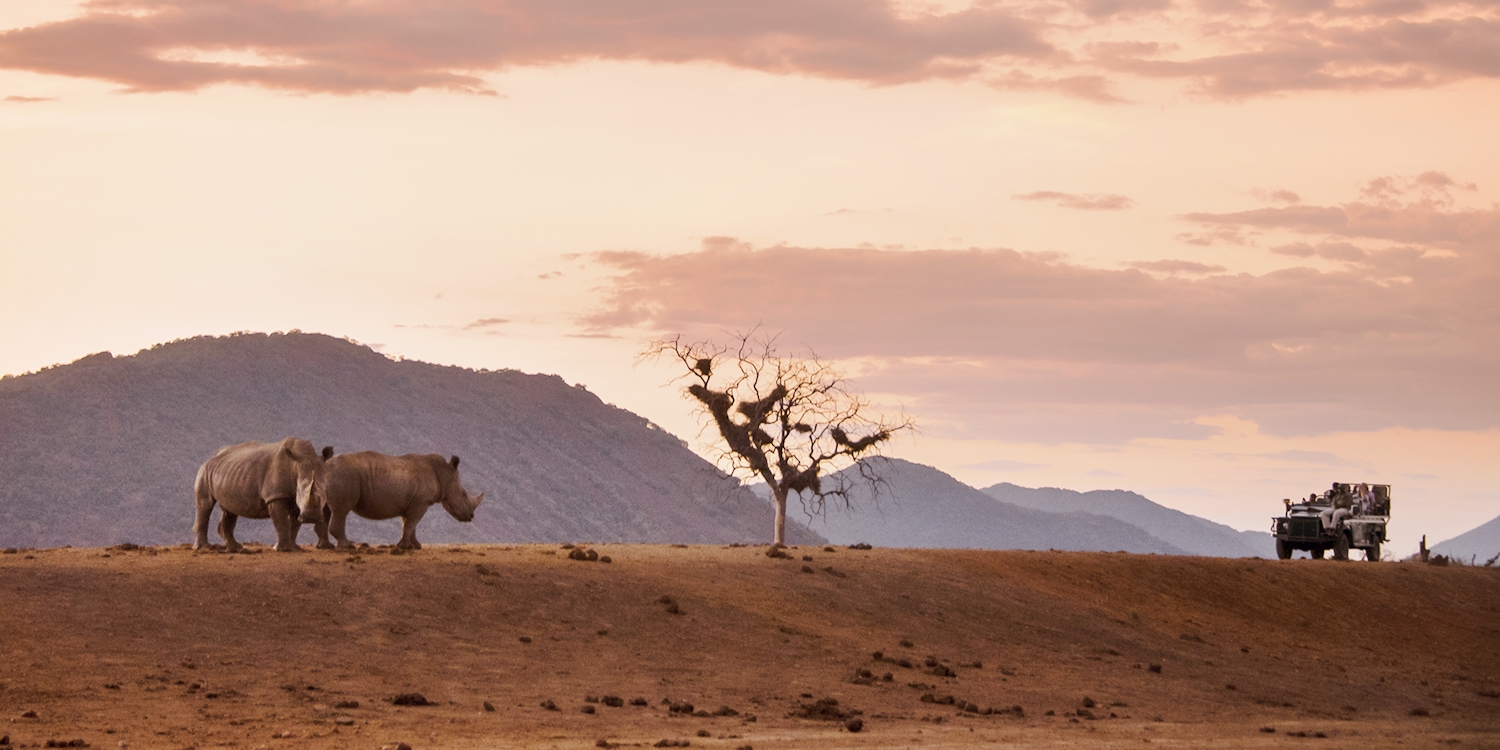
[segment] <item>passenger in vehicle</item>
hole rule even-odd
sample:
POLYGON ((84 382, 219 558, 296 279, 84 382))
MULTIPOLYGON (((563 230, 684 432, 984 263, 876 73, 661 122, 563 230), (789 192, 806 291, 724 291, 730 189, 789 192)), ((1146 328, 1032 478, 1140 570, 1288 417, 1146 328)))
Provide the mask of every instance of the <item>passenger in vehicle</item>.
POLYGON ((1331 507, 1319 514, 1325 531, 1338 528, 1342 523, 1344 519, 1352 515, 1350 509, 1354 505, 1353 495, 1348 490, 1347 485, 1340 485, 1336 483, 1331 493, 1331 507))

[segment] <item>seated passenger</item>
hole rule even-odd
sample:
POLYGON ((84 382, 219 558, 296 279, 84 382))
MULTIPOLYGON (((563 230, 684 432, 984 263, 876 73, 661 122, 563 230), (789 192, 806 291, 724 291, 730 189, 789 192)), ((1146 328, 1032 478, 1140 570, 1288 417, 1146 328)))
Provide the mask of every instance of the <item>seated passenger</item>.
POLYGON ((1332 498, 1332 507, 1320 513, 1322 528, 1326 531, 1339 528, 1344 519, 1352 515, 1350 509, 1353 504, 1353 498, 1348 492, 1334 494, 1332 498))

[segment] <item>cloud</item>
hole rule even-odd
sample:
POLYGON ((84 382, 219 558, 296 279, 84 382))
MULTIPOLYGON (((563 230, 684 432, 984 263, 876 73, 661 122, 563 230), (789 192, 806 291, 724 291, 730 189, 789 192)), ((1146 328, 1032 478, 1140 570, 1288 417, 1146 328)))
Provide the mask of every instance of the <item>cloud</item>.
POLYGON ((1341 7, 1323 3, 1247 2, 1207 3, 1205 16, 1188 20, 1203 31, 1193 49, 1215 44, 1222 50, 1198 56, 1173 56, 1165 46, 1092 45, 1093 62, 1106 70, 1148 77, 1194 80, 1198 91, 1213 98, 1234 99, 1282 92, 1429 87, 1456 80, 1500 77, 1500 58, 1493 54, 1500 45, 1500 22, 1493 2, 1370 2, 1341 7))
POLYGON ((1310 464, 1330 467, 1367 468, 1367 465, 1348 460, 1333 453, 1321 451, 1293 450, 1285 450, 1270 454, 1260 454, 1260 457, 1293 463, 1310 464))
POLYGON ((35 103, 53 101, 57 100, 53 97, 32 97, 16 95, 5 96, 2 101, 10 103, 35 103))
POLYGON ((112 81, 134 91, 192 90, 220 83, 250 84, 288 91, 346 93, 442 88, 477 93, 489 92, 481 73, 518 65, 557 65, 589 59, 636 60, 664 63, 710 62, 757 70, 886 84, 938 78, 968 78, 994 60, 1050 58, 1057 51, 1041 38, 1039 25, 1001 7, 982 6, 944 15, 898 16, 890 5, 872 0, 767 0, 750 4, 733 0, 634 0, 618 2, 563 2, 536 0, 92 0, 79 17, 0 33, 0 67, 112 81))
POLYGON ((1305 234, 1298 251, 1339 261, 1333 270, 1291 268, 1258 275, 1210 273, 1181 261, 1144 261, 1194 272, 1164 275, 1085 267, 1061 258, 1002 249, 895 251, 870 248, 756 247, 718 237, 696 252, 668 256, 606 251, 593 259, 616 274, 597 309, 582 321, 592 331, 680 332, 698 338, 760 324, 794 347, 808 345, 823 356, 859 362, 863 389, 898 395, 912 411, 964 433, 1059 442, 1109 442, 1144 436, 1203 437, 1217 429, 1199 421, 1206 414, 1235 413, 1257 422, 1267 434, 1284 435, 1387 428, 1500 429, 1500 306, 1494 291, 1500 278, 1500 209, 1470 210, 1443 205, 1418 188, 1405 188, 1406 203, 1378 205, 1365 197, 1337 207, 1285 207, 1220 214, 1189 214, 1193 221, 1305 234))
POLYGON ((1160 260, 1156 261, 1140 261, 1128 262, 1123 265, 1127 267, 1145 271, 1170 274, 1179 273, 1198 275, 1223 272, 1227 270, 1224 266, 1206 264, 1182 260, 1160 260))
POLYGON ((254 85, 282 91, 346 94, 434 89, 491 94, 485 76, 516 66, 552 66, 591 60, 640 61, 664 64, 709 63, 751 70, 886 85, 939 79, 975 81, 1002 90, 1044 91, 1104 103, 1125 101, 1116 91, 1119 76, 1180 80, 1208 97, 1234 99, 1293 91, 1435 86, 1459 79, 1500 77, 1500 21, 1495 3, 1482 0, 1330 3, 1275 0, 1211 0, 1189 5, 1159 0, 1049 0, 976 3, 955 13, 924 10, 882 0, 619 0, 88 0, 72 18, 0 32, 0 67, 107 81, 131 91, 188 91, 221 84, 254 85))
POLYGON ((1021 471, 1038 468, 1045 468, 1043 464, 1001 459, 986 461, 964 465, 959 468, 971 470, 1005 472, 1012 471, 1021 471))
POLYGON ((1130 208, 1135 205, 1134 200, 1122 195, 1082 195, 1051 191, 1038 191, 1032 193, 1013 195, 1012 200, 1051 202, 1060 207, 1081 210, 1122 210, 1130 208))
POLYGON ((476 329, 491 328, 509 323, 510 319, 500 318, 483 318, 470 323, 462 327, 462 330, 471 330, 476 329))
MULTIPOLYGON (((1492 249, 1500 245, 1500 206, 1481 209, 1457 209, 1453 190, 1472 191, 1477 186, 1459 183, 1441 172, 1429 172, 1413 177, 1384 177, 1371 180, 1360 190, 1361 198, 1338 206, 1293 205, 1226 213, 1190 213, 1181 217, 1190 222, 1212 226, 1215 231, 1238 232, 1247 229, 1279 229, 1298 233, 1392 241, 1438 248, 1492 249)), ((1340 249, 1321 250, 1316 253, 1331 258, 1330 253, 1342 253, 1340 260, 1354 260, 1364 252, 1344 243, 1340 249)), ((1303 254, 1303 249, 1291 248, 1282 254, 1303 254)))

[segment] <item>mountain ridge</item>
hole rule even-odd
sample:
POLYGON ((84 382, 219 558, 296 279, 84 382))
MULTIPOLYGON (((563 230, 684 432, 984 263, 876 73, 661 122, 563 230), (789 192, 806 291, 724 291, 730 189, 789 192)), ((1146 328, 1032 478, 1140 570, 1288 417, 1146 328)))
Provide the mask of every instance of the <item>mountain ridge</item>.
POLYGON ((1243 531, 1158 504, 1137 493, 1119 489, 1082 492, 1052 487, 1026 488, 1009 483, 999 483, 979 490, 992 497, 1024 507, 1043 510, 1088 512, 1112 517, 1137 527, 1192 554, 1222 557, 1271 557, 1275 555, 1274 536, 1265 532, 1243 531))
POLYGON ((1180 549, 1134 526, 1098 514, 1038 511, 997 500, 935 468, 895 458, 879 457, 862 460, 882 478, 880 484, 873 489, 861 480, 856 466, 830 476, 824 484, 843 482, 849 486, 854 511, 832 506, 805 522, 809 528, 835 543, 848 544, 863 542, 876 545, 921 548, 947 548, 1094 551, 1121 551, 1164 554, 1187 554, 1180 549))

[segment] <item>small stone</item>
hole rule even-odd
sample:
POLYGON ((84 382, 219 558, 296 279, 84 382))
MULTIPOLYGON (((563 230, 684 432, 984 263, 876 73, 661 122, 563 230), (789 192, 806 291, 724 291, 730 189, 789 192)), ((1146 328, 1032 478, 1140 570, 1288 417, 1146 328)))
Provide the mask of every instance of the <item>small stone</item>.
POLYGON ((528 636, 520 636, 518 640, 522 643, 531 643, 532 639, 528 636))
POLYGON ((38 716, 37 712, 33 710, 27 710, 23 711, 20 715, 21 718, 37 718, 38 716))
POLYGON ((711 732, 705 729, 701 729, 696 732, 696 736, 701 737, 712 737, 711 732))
POLYGON ((334 723, 341 726, 350 726, 356 723, 354 718, 345 716, 334 717, 334 723))
POLYGON ((1161 674, 1162 670, 1162 665, 1153 663, 1154 664, 1149 664, 1147 668, 1149 672, 1161 674))
POLYGON ((585 714, 594 714, 596 711, 595 706, 590 704, 586 704, 580 708, 581 712, 585 714))
POLYGON ((845 722, 845 727, 849 732, 854 733, 860 732, 863 728, 863 723, 862 719, 855 717, 857 718, 852 718, 845 722))
POLYGON ((607 555, 603 555, 599 557, 599 562, 604 563, 612 563, 612 558, 607 555))
POLYGON ((487 701, 482 703, 483 710, 486 712, 493 712, 496 710, 493 704, 487 701))

